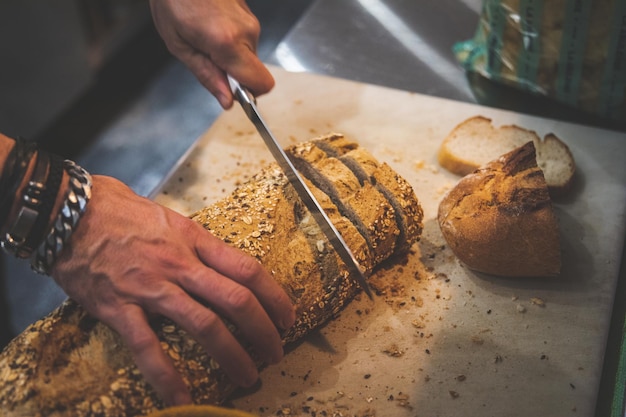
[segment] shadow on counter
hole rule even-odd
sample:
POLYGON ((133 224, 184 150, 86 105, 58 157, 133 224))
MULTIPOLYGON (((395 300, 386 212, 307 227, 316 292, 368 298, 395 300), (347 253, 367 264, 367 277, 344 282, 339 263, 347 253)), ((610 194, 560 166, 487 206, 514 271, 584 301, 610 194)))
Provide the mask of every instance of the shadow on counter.
POLYGON ((475 72, 466 72, 466 77, 471 90, 478 103, 486 106, 499 108, 546 118, 559 120, 601 128, 626 132, 626 118, 621 120, 611 120, 571 107, 552 99, 491 80, 475 72))

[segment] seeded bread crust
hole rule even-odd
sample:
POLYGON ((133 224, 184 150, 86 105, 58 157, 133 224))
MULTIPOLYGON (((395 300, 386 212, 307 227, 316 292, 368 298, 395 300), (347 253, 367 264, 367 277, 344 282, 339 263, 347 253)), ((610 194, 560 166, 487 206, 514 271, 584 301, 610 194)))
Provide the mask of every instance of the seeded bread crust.
MULTIPOLYGON (((30 326, 0 354, 0 415, 8 417, 21 416, 123 417, 145 415, 164 406, 133 363, 132 357, 116 333, 90 316, 71 299, 47 316, 30 326)), ((288 293, 297 309, 297 323, 282 336, 285 343, 293 342, 330 320, 360 291, 279 168, 273 163, 239 187, 228 197, 190 216, 221 239, 257 258, 288 293)), ((337 195, 329 196, 307 179, 327 213, 369 274, 381 260, 404 254, 419 239, 422 229, 422 210, 410 185, 387 166, 379 163, 355 143, 335 134, 289 148, 287 152, 302 157, 310 164, 312 178, 331 176, 337 195), (366 227, 361 231, 339 210, 338 204, 349 205, 352 212, 366 227), (359 161, 348 170, 341 158, 359 161), (392 202, 384 202, 382 187, 386 189, 392 202), (358 166, 368 175, 359 179, 358 166), (377 201, 380 207, 372 208, 367 201, 377 201)), ((157 319, 152 324, 164 348, 189 386, 195 404, 222 404, 236 388, 203 349, 178 326, 166 319, 157 319)))
POLYGON ((444 237, 459 260, 471 269, 492 275, 526 277, 556 276, 560 273, 561 265, 558 221, 553 209, 549 193, 542 171, 537 167, 533 142, 528 143, 462 178, 456 186, 445 195, 439 206, 438 222, 444 237))

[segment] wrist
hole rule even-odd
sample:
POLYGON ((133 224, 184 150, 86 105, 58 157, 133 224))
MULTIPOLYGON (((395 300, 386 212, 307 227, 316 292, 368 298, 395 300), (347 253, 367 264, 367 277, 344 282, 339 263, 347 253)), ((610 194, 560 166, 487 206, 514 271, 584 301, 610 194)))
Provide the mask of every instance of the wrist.
POLYGON ((31 266, 36 271, 47 275, 72 234, 85 210, 91 195, 91 178, 89 174, 71 161, 63 161, 60 157, 35 148, 35 144, 19 139, 15 141, 0 134, 0 233, 2 248, 7 252, 19 258, 31 258, 31 266))
POLYGON ((72 161, 66 160, 64 163, 65 170, 68 174, 68 178, 66 191, 63 195, 62 203, 58 210, 58 214, 54 219, 50 230, 43 241, 38 247, 31 260, 31 265, 32 269, 39 273, 49 275, 53 266, 70 239, 86 209, 87 205, 91 198, 91 192, 92 182, 90 174, 72 161))

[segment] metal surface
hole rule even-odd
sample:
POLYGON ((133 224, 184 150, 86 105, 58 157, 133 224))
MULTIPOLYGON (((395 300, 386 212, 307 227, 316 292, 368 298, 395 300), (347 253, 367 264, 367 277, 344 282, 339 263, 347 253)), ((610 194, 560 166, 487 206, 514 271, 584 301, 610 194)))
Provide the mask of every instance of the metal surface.
POLYGON ((373 296, 358 262, 348 246, 300 175, 289 158, 271 132, 264 121, 257 108, 254 100, 249 93, 232 77, 228 76, 229 83, 235 97, 242 107, 247 116, 252 122, 289 181, 331 244, 347 267, 350 273, 371 300, 373 296))
POLYGON ((337 2, 333 0, 318 0, 308 11, 279 45, 268 61, 291 71, 304 71, 330 75, 362 82, 429 94, 467 102, 476 102, 463 71, 453 55, 452 50, 453 43, 470 38, 475 32, 481 1, 477 0, 443 0, 430 2, 367 0, 350 0, 337 2))
POLYGON ((613 129, 626 130, 626 126, 597 117, 559 103, 493 81, 476 74, 466 73, 451 50, 455 44, 472 38, 478 28, 482 0, 448 0, 426 1, 388 0, 317 0, 277 47, 268 62, 296 72, 310 72, 466 102, 475 103, 538 116, 613 129))

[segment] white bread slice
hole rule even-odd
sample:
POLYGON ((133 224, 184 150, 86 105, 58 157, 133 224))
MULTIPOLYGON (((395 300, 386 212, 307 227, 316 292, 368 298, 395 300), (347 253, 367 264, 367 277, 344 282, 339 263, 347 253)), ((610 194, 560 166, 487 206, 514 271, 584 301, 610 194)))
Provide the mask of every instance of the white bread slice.
POLYGON ((567 145, 555 135, 551 133, 545 136, 543 140, 534 131, 514 125, 501 126, 497 128, 493 126, 491 119, 481 116, 474 116, 458 124, 443 141, 439 149, 438 158, 440 165, 449 171, 458 175, 464 176, 474 171, 478 168, 519 147, 530 141, 534 143, 536 149, 538 166, 542 169, 551 194, 560 194, 564 192, 570 187, 575 171, 575 161, 567 145))

